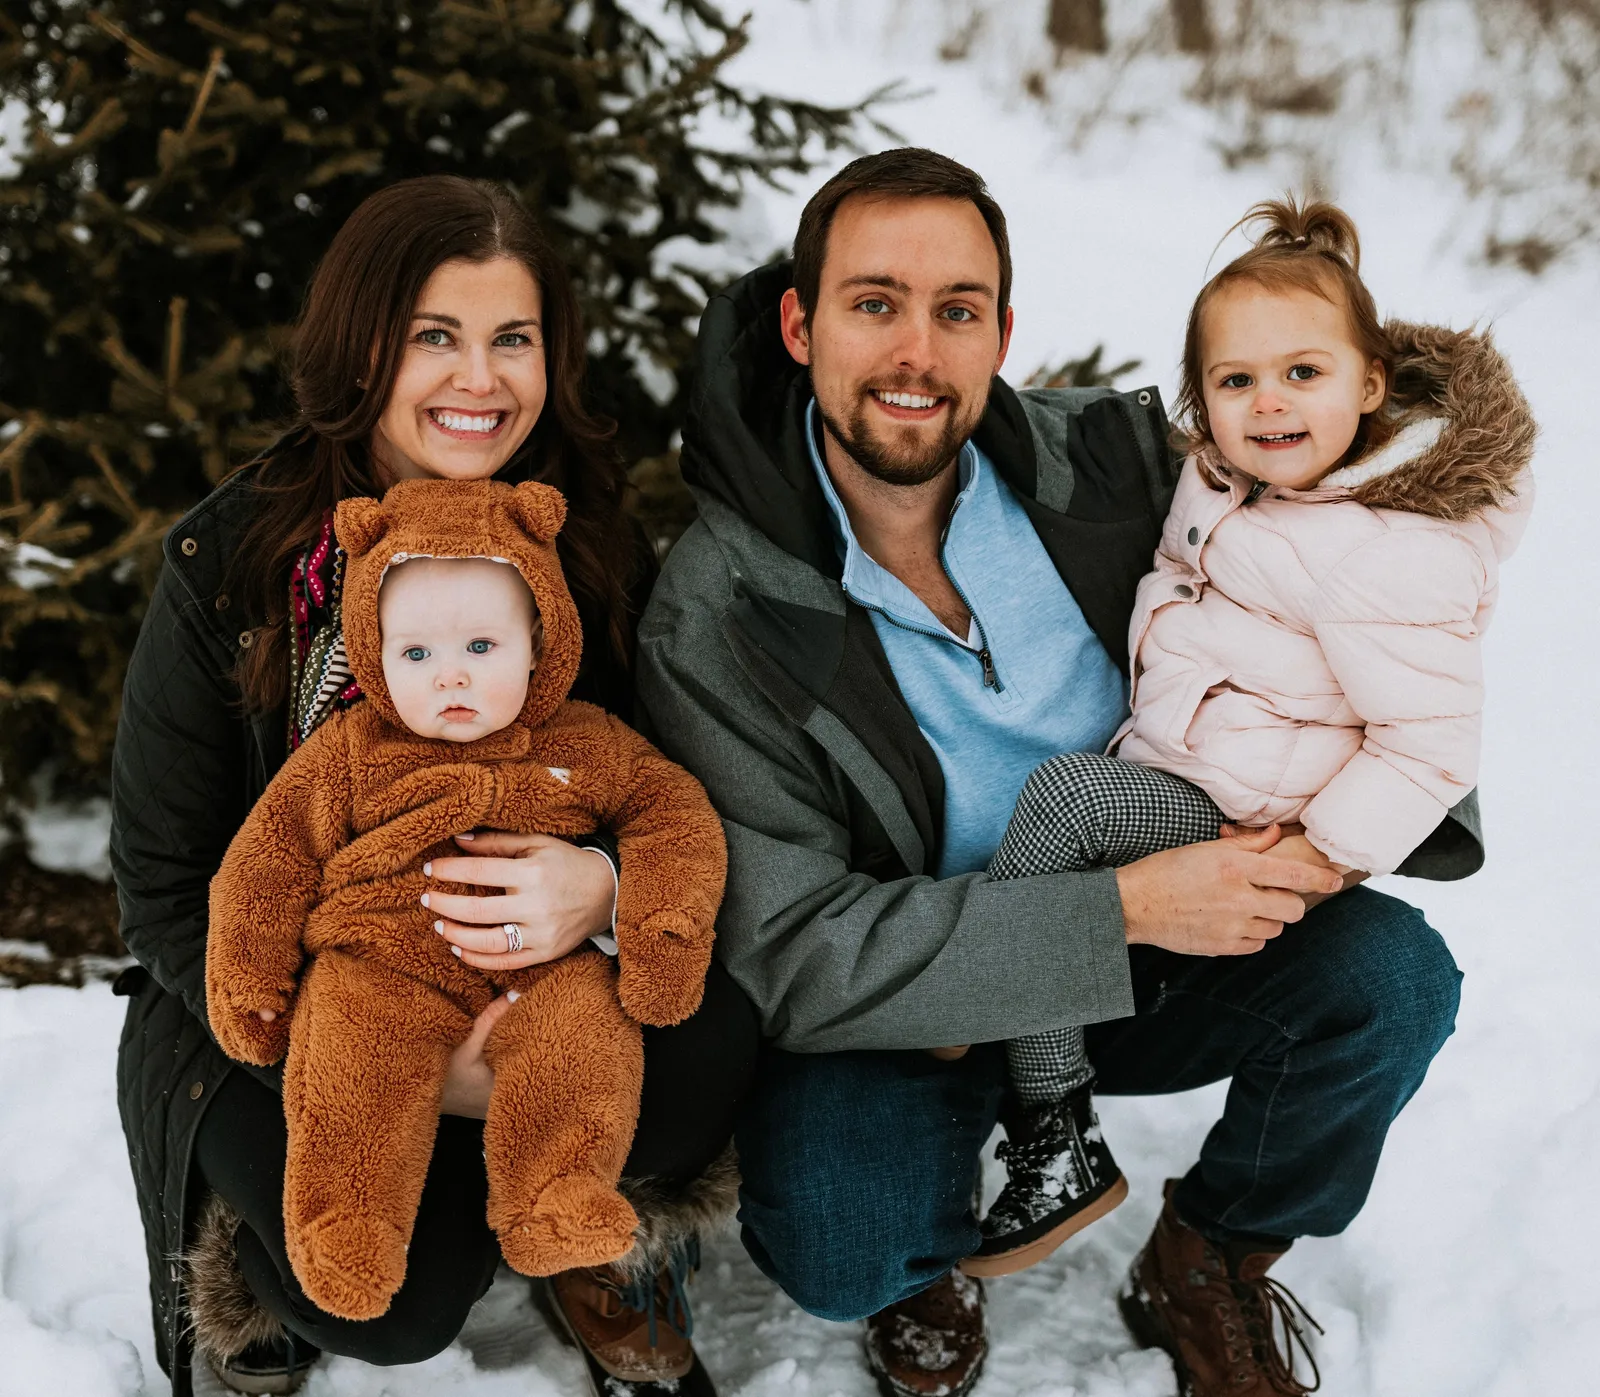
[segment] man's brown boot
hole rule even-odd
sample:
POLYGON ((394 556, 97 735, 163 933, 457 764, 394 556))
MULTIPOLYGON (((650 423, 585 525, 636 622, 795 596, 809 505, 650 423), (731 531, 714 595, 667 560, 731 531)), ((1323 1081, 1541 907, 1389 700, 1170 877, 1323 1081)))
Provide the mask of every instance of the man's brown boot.
POLYGON ((696 1247, 676 1254, 657 1274, 633 1278, 616 1265, 568 1270, 545 1282, 544 1303, 584 1356, 593 1391, 618 1397, 652 1397, 669 1393, 684 1397, 714 1394, 714 1388, 691 1345, 692 1323, 684 1286, 698 1258, 696 1247))
POLYGON ((1183 1397, 1302 1397, 1320 1387, 1320 1375, 1299 1320, 1323 1332, 1288 1289, 1265 1274, 1284 1251, 1264 1250, 1233 1256, 1179 1219, 1171 1199, 1177 1180, 1168 1180, 1165 1189, 1165 1206, 1150 1240, 1134 1262, 1119 1304, 1128 1327, 1144 1347, 1160 1347, 1172 1355, 1183 1397), (1296 1375, 1297 1348, 1311 1366, 1309 1386, 1296 1375))
POLYGON ((867 1319, 866 1350, 868 1359, 883 1397, 962 1397, 972 1389, 980 1374, 987 1351, 981 1283, 954 1270, 932 1286, 910 1298, 885 1308, 867 1319))

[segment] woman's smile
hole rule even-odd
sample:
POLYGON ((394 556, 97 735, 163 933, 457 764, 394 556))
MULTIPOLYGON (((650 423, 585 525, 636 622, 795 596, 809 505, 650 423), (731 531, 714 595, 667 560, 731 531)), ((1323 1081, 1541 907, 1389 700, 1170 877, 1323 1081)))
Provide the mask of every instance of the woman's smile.
POLYGON ((451 438, 459 440, 491 440, 513 414, 507 410, 483 411, 467 411, 431 406, 424 412, 435 428, 451 438))

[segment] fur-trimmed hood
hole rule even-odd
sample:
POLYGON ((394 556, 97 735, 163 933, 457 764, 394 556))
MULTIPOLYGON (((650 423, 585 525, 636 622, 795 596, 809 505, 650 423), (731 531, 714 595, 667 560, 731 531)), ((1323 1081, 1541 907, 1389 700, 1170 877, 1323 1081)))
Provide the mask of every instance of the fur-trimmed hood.
POLYGON ((566 699, 577 674, 582 650, 581 626, 553 543, 566 517, 565 499, 554 487, 530 481, 516 486, 492 480, 462 481, 432 479, 399 481, 380 500, 353 497, 338 504, 334 531, 348 558, 343 605, 344 638, 351 670, 366 695, 388 721, 401 725, 383 677, 378 595, 387 568, 413 557, 488 558, 513 564, 532 590, 542 626, 543 644, 518 722, 534 728, 550 717, 566 699))
MULTIPOLYGON (((1390 393, 1381 413, 1388 431, 1383 444, 1335 470, 1307 491, 1273 490, 1270 494, 1313 501, 1350 498, 1370 507, 1400 510, 1458 523, 1513 505, 1526 484, 1537 428, 1528 403, 1489 334, 1389 320, 1384 328, 1393 348, 1390 393)), ((1217 477, 1239 476, 1211 447, 1203 453, 1203 465, 1217 477)))

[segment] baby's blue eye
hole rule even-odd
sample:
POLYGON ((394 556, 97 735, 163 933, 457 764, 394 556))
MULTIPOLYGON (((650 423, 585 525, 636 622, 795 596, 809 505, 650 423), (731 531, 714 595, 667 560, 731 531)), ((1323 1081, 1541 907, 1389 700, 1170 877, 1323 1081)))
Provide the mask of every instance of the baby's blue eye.
POLYGON ((413 646, 405 649, 402 653, 403 657, 409 661, 420 662, 428 658, 429 652, 425 647, 413 646))
POLYGON ((1250 386, 1251 382, 1250 375, 1243 373, 1237 373, 1227 376, 1219 385, 1224 388, 1241 389, 1250 386))
POLYGON ((1307 364, 1299 364, 1292 367, 1288 372, 1288 377, 1291 381, 1300 382, 1305 382, 1319 375, 1320 371, 1314 366, 1307 364))
POLYGON ((494 646, 494 642, 484 639, 476 639, 468 643, 467 648, 468 652, 475 655, 484 655, 490 652, 494 646))

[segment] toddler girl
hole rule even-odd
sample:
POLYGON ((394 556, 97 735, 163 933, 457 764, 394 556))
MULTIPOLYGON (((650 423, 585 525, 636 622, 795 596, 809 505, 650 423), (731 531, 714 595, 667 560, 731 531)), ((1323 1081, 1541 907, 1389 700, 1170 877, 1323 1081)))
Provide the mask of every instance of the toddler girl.
MULTIPOLYGON (((1031 776, 989 874, 1001 878, 1126 864, 1166 848, 1217 838, 1225 822, 1286 830, 1272 853, 1363 875, 1395 872, 1477 782, 1482 706, 1481 638, 1497 598, 1499 565, 1518 542, 1533 495, 1528 467, 1535 430, 1526 402, 1488 336, 1380 320, 1358 272, 1359 244, 1352 220, 1327 202, 1258 204, 1238 226, 1262 225, 1254 246, 1205 284, 1189 317, 1177 410, 1190 446, 1152 571, 1140 584, 1131 625, 1132 714, 1106 754, 1055 757, 1031 776)), ((1128 1191, 1098 1128, 1081 1028, 1065 1028, 1007 1044, 1014 1099, 1005 1111, 1007 1184, 983 1222, 984 1244, 964 1268, 976 1275, 1004 1274, 1035 1263, 1079 1229, 1116 1206, 1128 1191)))

